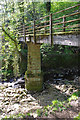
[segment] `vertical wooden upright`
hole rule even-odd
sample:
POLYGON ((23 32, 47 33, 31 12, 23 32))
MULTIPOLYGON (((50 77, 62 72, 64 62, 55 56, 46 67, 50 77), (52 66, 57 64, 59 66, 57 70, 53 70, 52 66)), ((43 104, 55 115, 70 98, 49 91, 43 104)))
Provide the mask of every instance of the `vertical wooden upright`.
POLYGON ((52 29, 52 14, 50 14, 50 37, 51 45, 53 45, 53 40, 52 29))
POLYGON ((67 17, 63 16, 63 32, 65 32, 65 24, 66 18, 67 17))
POLYGON ((23 29, 24 39, 26 43, 26 37, 25 26, 25 22, 23 25, 23 29))
POLYGON ((35 19, 34 21, 33 32, 34 37, 33 40, 34 38, 34 43, 36 43, 36 34, 35 23, 35 19))

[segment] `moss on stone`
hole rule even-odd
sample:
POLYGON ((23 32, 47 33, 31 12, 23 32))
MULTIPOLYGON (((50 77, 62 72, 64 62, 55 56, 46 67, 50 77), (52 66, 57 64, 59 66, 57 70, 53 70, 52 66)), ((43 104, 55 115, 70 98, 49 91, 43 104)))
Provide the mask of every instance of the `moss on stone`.
POLYGON ((35 77, 34 80, 30 80, 30 78, 26 78, 25 81, 25 88, 29 91, 41 91, 42 89, 43 83, 42 85, 42 80, 35 80, 35 77))

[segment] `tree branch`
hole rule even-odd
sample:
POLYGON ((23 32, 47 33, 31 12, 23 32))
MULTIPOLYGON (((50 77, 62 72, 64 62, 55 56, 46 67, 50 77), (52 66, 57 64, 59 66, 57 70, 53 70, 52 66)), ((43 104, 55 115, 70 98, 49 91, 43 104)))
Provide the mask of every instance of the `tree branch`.
POLYGON ((21 52, 19 51, 17 47, 17 43, 15 39, 14 39, 7 33, 3 27, 2 26, 2 30, 13 42, 14 40, 14 43, 16 47, 16 49, 20 56, 22 56, 21 52))

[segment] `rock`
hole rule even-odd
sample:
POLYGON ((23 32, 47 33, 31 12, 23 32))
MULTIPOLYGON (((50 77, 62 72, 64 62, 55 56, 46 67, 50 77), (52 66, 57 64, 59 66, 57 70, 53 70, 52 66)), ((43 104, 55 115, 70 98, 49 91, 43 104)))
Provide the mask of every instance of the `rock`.
POLYGON ((8 83, 8 87, 13 87, 14 89, 14 83, 8 83))
POLYGON ((65 91, 66 87, 66 85, 63 85, 59 88, 63 91, 65 91))
POLYGON ((4 100, 4 97, 0 97, 0 100, 4 100))
POLYGON ((16 92, 19 94, 22 94, 23 93, 23 89, 19 88, 19 90, 18 88, 16 92))
POLYGON ((17 98, 21 95, 18 94, 14 94, 14 98, 17 98))
POLYGON ((34 106, 38 105, 38 102, 37 104, 34 100, 33 102, 30 102, 29 105, 34 105, 34 106))
POLYGON ((1 108, 0 111, 1 114, 3 112, 1 108))
POLYGON ((9 108, 7 108, 7 113, 11 112, 12 110, 9 108))
POLYGON ((26 99, 26 101, 31 102, 34 100, 30 97, 26 99))
POLYGON ((5 101, 10 101, 9 98, 6 98, 2 101, 7 102, 5 101))
POLYGON ((38 117, 38 114, 36 113, 31 113, 30 115, 34 117, 34 118, 38 117))
POLYGON ((8 105, 9 105, 10 101, 9 103, 8 101, 3 104, 8 105))
POLYGON ((10 94, 11 92, 12 91, 8 88, 9 89, 5 89, 5 92, 10 94))
POLYGON ((25 97, 25 94, 22 94, 18 97, 21 98, 25 97))
POLYGON ((74 101, 74 100, 70 102, 70 105, 76 107, 78 107, 78 102, 79 104, 78 100, 74 101))
POLYGON ((25 82, 24 77, 19 78, 14 84, 14 87, 17 88, 21 87, 24 88, 25 86, 25 82))
POLYGON ((29 102, 25 99, 22 99, 20 102, 20 103, 27 102, 29 102))
POLYGON ((16 103, 13 105, 14 110, 15 109, 19 109, 20 105, 16 103))

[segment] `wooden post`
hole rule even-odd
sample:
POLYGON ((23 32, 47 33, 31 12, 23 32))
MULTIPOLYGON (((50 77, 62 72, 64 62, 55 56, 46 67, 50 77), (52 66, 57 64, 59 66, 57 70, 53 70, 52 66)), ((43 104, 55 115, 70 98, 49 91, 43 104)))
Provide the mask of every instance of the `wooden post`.
POLYGON ((26 37, 25 28, 25 24, 23 24, 23 27, 24 39, 26 43, 26 37))
POLYGON ((53 44, 53 40, 52 29, 52 14, 50 14, 50 35, 51 47, 53 44))
POLYGON ((36 42, 36 34, 35 23, 35 19, 34 21, 33 31, 34 39, 35 44, 36 42))
POLYGON ((29 39, 31 43, 31 36, 29 34, 29 39))
POLYGON ((64 15, 63 17, 63 32, 65 32, 65 23, 64 22, 66 21, 66 17, 64 15))

